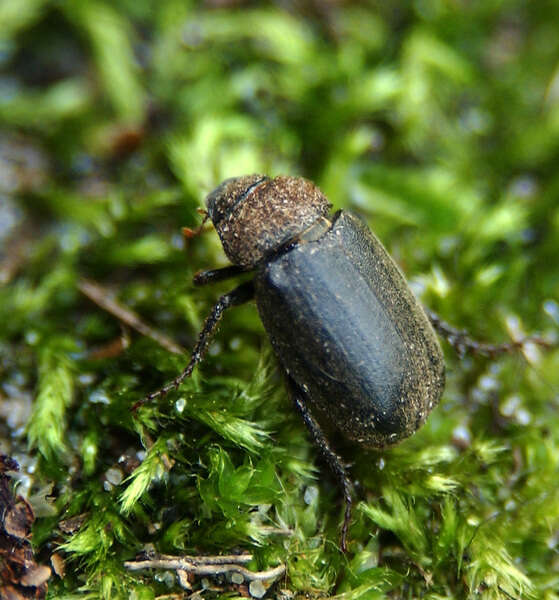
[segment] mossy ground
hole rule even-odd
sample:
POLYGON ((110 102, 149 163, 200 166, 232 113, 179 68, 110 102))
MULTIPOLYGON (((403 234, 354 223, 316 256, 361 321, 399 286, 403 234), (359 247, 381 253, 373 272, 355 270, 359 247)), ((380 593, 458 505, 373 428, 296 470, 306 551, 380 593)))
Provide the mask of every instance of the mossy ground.
POLYGON ((253 569, 287 564, 287 574, 270 594, 364 598, 559 598, 559 350, 533 350, 493 361, 480 357, 457 358, 446 345, 448 381, 442 403, 417 435, 393 449, 375 453, 345 448, 357 486, 349 553, 339 553, 340 495, 289 402, 253 305, 229 312, 204 364, 177 392, 132 412, 132 405, 175 375, 186 360, 124 326, 78 290, 83 277, 94 280, 155 328, 189 350, 212 303, 227 285, 195 290, 190 282, 195 271, 226 264, 215 233, 204 234, 185 247, 179 226, 196 226, 205 194, 225 177, 254 172, 301 174, 315 181, 334 204, 362 214, 404 269, 421 300, 448 321, 489 342, 536 332, 556 340, 559 317, 559 6, 557 0, 369 2, 248 3, 177 0, 104 2, 100 1, 5 0, 0 3, 0 271, 0 449, 21 461, 37 513, 34 542, 40 562, 57 550, 66 560, 66 577, 50 580, 49 598, 150 598, 181 592, 171 576, 126 572, 122 565, 148 544, 167 554, 216 554, 247 549, 254 553, 253 569), (83 514, 81 527, 59 529, 59 521, 83 514))

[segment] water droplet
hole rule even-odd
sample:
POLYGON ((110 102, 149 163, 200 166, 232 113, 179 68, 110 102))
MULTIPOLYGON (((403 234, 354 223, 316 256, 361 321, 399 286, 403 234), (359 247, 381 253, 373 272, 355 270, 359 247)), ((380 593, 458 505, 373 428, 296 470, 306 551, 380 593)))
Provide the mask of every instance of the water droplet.
POLYGON ((452 433, 452 440, 455 446, 457 446, 462 449, 465 449, 469 447, 471 443, 471 435, 470 431, 465 425, 459 425, 455 427, 452 433))
POLYGON ((308 486, 305 491, 304 494, 304 502, 308 505, 310 505, 314 503, 318 497, 319 493, 318 487, 314 486, 308 486))
POLYGON ((256 598, 261 598, 265 595, 266 591, 266 587, 264 585, 261 581, 255 580, 250 583, 249 588, 250 595, 256 598))
POLYGON ((231 574, 231 582, 237 584, 242 584, 244 580, 244 578, 242 574, 237 572, 235 572, 231 574))
POLYGON ((559 304, 554 300, 550 299, 543 302, 543 309, 546 314, 557 324, 559 324, 559 304))
POLYGON ((209 355, 214 357, 220 354, 222 350, 222 346, 220 342, 216 341, 210 345, 208 352, 209 355))
POLYGON ((89 396, 89 402, 96 404, 106 404, 106 405, 110 404, 110 399, 107 395, 104 390, 98 390, 93 391, 89 396))
POLYGON ((513 416, 519 407, 521 402, 521 398, 517 395, 511 395, 502 402, 500 406, 500 411, 502 415, 509 418, 513 416))
POLYGON ((117 468, 111 468, 106 471, 105 475, 106 481, 113 485, 119 485, 123 478, 123 474, 121 470, 117 468))

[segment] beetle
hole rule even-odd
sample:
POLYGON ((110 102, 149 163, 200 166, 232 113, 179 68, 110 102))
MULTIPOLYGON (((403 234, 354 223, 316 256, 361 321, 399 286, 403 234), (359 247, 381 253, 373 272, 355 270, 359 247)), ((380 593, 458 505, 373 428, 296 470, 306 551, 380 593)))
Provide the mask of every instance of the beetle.
POLYGON ((400 269, 374 234, 354 214, 341 210, 331 214, 331 204, 316 186, 306 179, 289 176, 270 177, 257 174, 227 179, 206 198, 207 216, 213 222, 231 266, 195 274, 194 284, 204 285, 253 271, 255 277, 220 297, 205 322, 186 368, 170 383, 147 397, 148 401, 178 387, 202 359, 224 311, 254 299, 287 385, 288 391, 312 438, 335 475, 344 495, 345 509, 340 545, 345 552, 352 503, 351 482, 343 461, 332 448, 320 423, 326 421, 351 441, 365 447, 385 447, 414 434, 440 400, 445 384, 444 358, 433 326, 450 336, 459 349, 475 349, 487 353, 510 350, 515 344, 496 346, 478 344, 434 316, 427 314, 413 295, 400 269))

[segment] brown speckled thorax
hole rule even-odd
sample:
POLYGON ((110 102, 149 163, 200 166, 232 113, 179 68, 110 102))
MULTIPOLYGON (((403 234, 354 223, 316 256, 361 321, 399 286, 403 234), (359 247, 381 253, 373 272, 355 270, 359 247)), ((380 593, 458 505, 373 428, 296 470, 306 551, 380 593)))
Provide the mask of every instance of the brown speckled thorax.
POLYGON ((319 218, 327 216, 331 207, 330 203, 315 185, 306 179, 287 176, 280 176, 273 179, 263 175, 249 175, 226 180, 209 195, 206 202, 209 216, 221 240, 225 252, 232 263, 246 269, 253 268, 270 254, 308 228, 319 218))

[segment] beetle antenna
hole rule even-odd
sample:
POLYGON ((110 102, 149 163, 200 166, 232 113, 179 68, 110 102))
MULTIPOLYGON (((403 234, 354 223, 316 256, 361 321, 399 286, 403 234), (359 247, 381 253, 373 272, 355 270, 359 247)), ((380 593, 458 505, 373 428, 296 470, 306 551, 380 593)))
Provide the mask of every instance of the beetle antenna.
POLYGON ((206 224, 209 219, 209 215, 207 211, 199 208, 197 211, 200 214, 205 215, 200 225, 194 229, 187 227, 182 227, 182 233, 184 237, 188 240, 190 240, 196 237, 202 233, 206 224))

